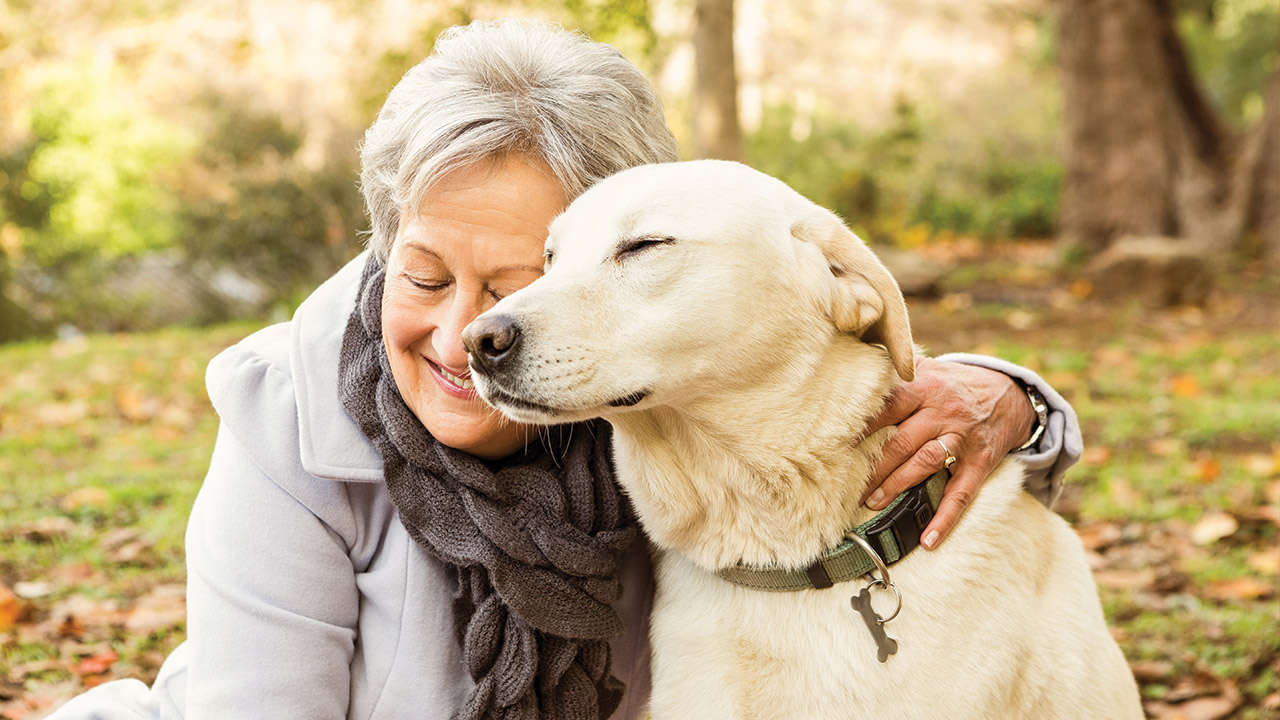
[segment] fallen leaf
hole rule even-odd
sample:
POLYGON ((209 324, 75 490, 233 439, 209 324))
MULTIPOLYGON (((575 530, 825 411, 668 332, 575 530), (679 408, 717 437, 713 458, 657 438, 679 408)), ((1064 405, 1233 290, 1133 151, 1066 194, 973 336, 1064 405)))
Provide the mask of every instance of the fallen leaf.
POLYGON ((1202 482, 1208 483, 1216 480, 1221 476, 1222 468, 1220 461, 1216 457, 1209 455, 1204 455, 1196 459, 1194 466, 1196 477, 1202 482))
POLYGON ((1199 382, 1194 375, 1184 373, 1178 375, 1173 378, 1170 384, 1170 390, 1172 394, 1179 397, 1190 398, 1199 396, 1202 392, 1199 382))
POLYGON ((46 516, 33 522, 17 526, 11 530, 12 536, 22 538, 32 542, 45 542, 66 537, 76 530, 76 523, 68 518, 61 516, 46 516))
POLYGON ((86 628, 83 623, 78 618, 73 615, 68 615, 55 627, 55 636, 61 638, 66 638, 83 639, 86 633, 86 628))
POLYGON ((132 423, 144 423, 155 417, 160 409, 160 403, 157 398, 146 396, 136 388, 126 387, 117 390, 115 397, 116 406, 121 416, 132 423))
POLYGON ((1160 457, 1168 457, 1181 451, 1185 445, 1180 439, 1173 437, 1161 437, 1150 440, 1147 444, 1147 448, 1149 452, 1160 457))
POLYGON ((1280 548, 1271 548, 1251 554, 1248 559, 1247 563, 1250 568, 1262 574, 1269 575, 1280 575, 1280 548))
POLYGON ((1165 680, 1172 676, 1174 669, 1173 664, 1167 661, 1155 660, 1142 660, 1133 662, 1130 666, 1135 678, 1140 682, 1153 682, 1165 680))
POLYGON ((65 512, 73 512, 82 508, 101 509, 106 507, 110 501, 110 495, 105 489, 93 486, 89 486, 76 489, 64 496, 58 506, 65 512))
POLYGON ((1243 697, 1232 683, 1200 673, 1182 681, 1171 691, 1170 696, 1177 697, 1190 693, 1209 691, 1212 695, 1199 696, 1181 702, 1165 701, 1144 703, 1144 708, 1151 717, 1160 720, 1221 720, 1228 717, 1243 704, 1243 697))
POLYGON ((138 540, 126 544, 107 553, 107 558, 114 563, 121 564, 150 564, 150 556, 151 544, 145 541, 138 540))
POLYGON ((125 527, 112 529, 106 532, 99 538, 97 543, 99 547, 106 551, 112 550, 139 539, 140 534, 136 529, 125 527))
POLYGON ((36 427, 63 427, 74 424, 88 417, 90 408, 88 403, 82 399, 63 403, 50 403, 38 406, 30 413, 36 427))
POLYGON ((1094 446, 1086 449, 1083 454, 1082 459, 1087 465, 1094 466, 1099 466, 1104 465, 1111 461, 1113 456, 1113 452, 1111 448, 1107 446, 1094 446))
POLYGON ((118 654, 114 651, 110 650, 82 659, 72 667, 72 671, 79 676, 96 675, 106 672, 119 658, 118 654))
POLYGON ((1147 568, 1132 570, 1114 569, 1095 571, 1094 575, 1096 582, 1100 585, 1114 589, 1141 589, 1150 586, 1156 579, 1156 574, 1154 570, 1147 568))
POLYGON ((1191 538, 1196 545, 1205 546, 1213 543, 1223 538, 1231 536, 1239 530, 1239 523, 1233 515, 1220 511, 1212 511, 1202 516, 1191 529, 1191 538))
POLYGON ((1280 505, 1264 505, 1266 506, 1238 508, 1238 512, 1243 520, 1270 524, 1280 528, 1280 505))
POLYGON ((1108 490, 1113 501, 1123 509, 1129 510, 1133 509, 1142 503, 1144 497, 1133 486, 1130 482, 1123 478, 1114 478, 1110 481, 1108 490))
POLYGON ((1118 524, 1107 522, 1098 522, 1076 529, 1077 534, 1087 550, 1095 551, 1102 550, 1119 542, 1122 538, 1122 531, 1118 524))
POLYGON ((1088 298, 1093 295, 1095 289, 1092 283, 1086 279, 1077 279, 1071 283, 1070 288, 1071 295, 1078 299, 1083 300, 1088 298))
POLYGON ((1252 577, 1240 577, 1225 580, 1211 581, 1204 593, 1211 598, 1221 600, 1251 600, 1272 596, 1276 591, 1275 581, 1269 583, 1252 577))
POLYGON ((186 621, 185 585, 177 584, 156 586, 146 595, 139 599, 125 621, 125 628, 132 633, 143 635, 177 626, 186 621))
POLYGON ((25 599, 34 599, 47 596, 53 593, 55 589, 54 585, 47 581, 21 581, 14 584, 13 588, 13 592, 25 599))
POLYGON ((0 582, 0 631, 5 631, 12 627, 16 623, 18 618, 21 614, 21 605, 17 596, 13 591, 4 584, 0 582))
POLYGON ((96 628, 117 625, 121 622, 121 614, 117 603, 110 599, 97 600, 81 595, 73 595, 55 604, 49 611, 48 629, 57 634, 60 628, 70 627, 68 623, 73 623, 80 628, 96 628))
POLYGON ((1256 476, 1264 478, 1280 474, 1280 453, 1265 454, 1261 453, 1254 453, 1246 456, 1244 460, 1243 465, 1247 471, 1256 476))
POLYGON ((1025 310, 1017 309, 1010 312, 1006 318, 1006 322, 1012 330, 1025 331, 1030 329, 1036 325, 1037 321, 1037 317, 1033 314, 1025 310))

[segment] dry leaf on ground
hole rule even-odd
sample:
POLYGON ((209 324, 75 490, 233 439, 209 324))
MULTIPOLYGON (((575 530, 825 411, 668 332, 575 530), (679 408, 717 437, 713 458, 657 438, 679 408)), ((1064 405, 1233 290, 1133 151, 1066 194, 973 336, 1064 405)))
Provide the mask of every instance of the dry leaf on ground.
POLYGON ((1280 548, 1271 548, 1251 554, 1247 561, 1250 568, 1262 574, 1269 575, 1280 575, 1280 548))
POLYGON ((125 622, 125 628, 131 633, 145 635, 160 630, 171 628, 184 623, 186 619, 185 586, 178 584, 157 586, 137 601, 125 622))
POLYGON ((1208 545, 1233 534, 1239 530, 1239 524, 1235 517, 1228 513, 1220 511, 1212 511, 1202 516, 1191 529, 1191 539, 1198 545, 1208 545))
POLYGON ((1241 577, 1210 582, 1204 593, 1211 598, 1221 600, 1251 600, 1273 596, 1276 592, 1276 580, 1268 582, 1251 577, 1241 577))
POLYGON ((58 506, 65 512, 73 512, 82 508, 101 509, 106 507, 110 502, 110 495, 105 489, 93 486, 89 486, 76 489, 64 496, 58 506))
POLYGON ((1140 589, 1148 587, 1156 581, 1156 572, 1152 569, 1121 570, 1112 569, 1110 570, 1101 570, 1094 573, 1095 580, 1100 585, 1115 589, 1140 589))
POLYGON ((1175 668, 1171 662, 1158 660, 1140 660, 1130 664, 1131 671, 1140 683, 1162 681, 1172 677, 1175 668))
POLYGON ((70 519, 62 516, 46 516, 35 521, 14 527, 9 532, 13 537, 25 539, 31 542, 45 542, 66 537, 74 532, 77 527, 76 523, 70 519))
POLYGON ((1086 550, 1098 551, 1103 550, 1121 541, 1123 535, 1119 525, 1111 522, 1099 522, 1075 529, 1086 550))
POLYGON ((12 627, 17 621, 21 613, 21 605, 17 596, 12 590, 2 583, 0 583, 0 631, 6 630, 12 627))

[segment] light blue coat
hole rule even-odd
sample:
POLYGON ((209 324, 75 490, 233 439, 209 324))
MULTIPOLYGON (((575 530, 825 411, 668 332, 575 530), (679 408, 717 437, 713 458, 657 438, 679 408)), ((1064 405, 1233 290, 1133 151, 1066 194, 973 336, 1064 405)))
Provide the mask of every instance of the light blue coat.
MULTIPOLYGON (((151 689, 135 679, 107 683, 70 701, 51 720, 218 719, 324 720, 333 719, 448 718, 473 687, 454 636, 449 574, 411 539, 399 522, 382 480, 380 457, 342 407, 337 392, 337 356, 364 262, 363 254, 316 290, 289 321, 263 329, 213 359, 207 373, 208 393, 222 422, 207 477, 194 506, 186 537, 188 572, 188 639, 166 661, 151 689)), ((643 718, 649 687, 647 619, 652 593, 648 556, 642 546, 625 562, 619 611, 627 631, 612 641, 614 673, 628 685, 627 695, 613 718, 643 718)), ((1048 504, 1059 493, 1062 473, 1081 455, 1080 431, 1070 406, 1030 371, 984 356, 943 356, 1004 371, 1039 387, 1053 410, 1040 453, 1023 453, 1032 470, 1027 488, 1048 504)))

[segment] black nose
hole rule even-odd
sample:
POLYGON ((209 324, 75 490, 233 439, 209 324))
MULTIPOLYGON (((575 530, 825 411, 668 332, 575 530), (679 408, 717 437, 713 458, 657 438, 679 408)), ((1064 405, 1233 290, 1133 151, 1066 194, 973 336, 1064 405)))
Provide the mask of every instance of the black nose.
POLYGON ((486 371, 495 371, 507 360, 513 356, 520 339, 519 326, 508 316, 499 315, 477 319, 468 325, 462 333, 462 339, 474 362, 486 371))

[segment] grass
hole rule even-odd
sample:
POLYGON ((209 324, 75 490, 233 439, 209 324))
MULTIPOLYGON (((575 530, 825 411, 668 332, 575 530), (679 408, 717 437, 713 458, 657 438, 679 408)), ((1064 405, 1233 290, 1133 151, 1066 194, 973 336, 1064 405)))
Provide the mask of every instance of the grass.
MULTIPOLYGON (((1280 291, 1264 280, 1242 281, 1204 311, 1156 311, 1071 297, 1067 283, 1003 256, 952 275, 944 298, 911 302, 917 338, 935 353, 973 349, 1006 357, 1038 371, 1073 403, 1086 434, 1087 458, 1071 471, 1060 511, 1079 528, 1111 523, 1120 539, 1096 550, 1100 592, 1111 624, 1129 660, 1168 663, 1167 673, 1143 680, 1144 697, 1154 700, 1182 696, 1188 679, 1204 673, 1242 693, 1243 703, 1228 717, 1244 720, 1278 717, 1266 704, 1280 692, 1280 613, 1274 592, 1231 589, 1242 579, 1276 584, 1276 577, 1253 568, 1256 557, 1277 547, 1277 528, 1264 511, 1280 484, 1280 334, 1273 327, 1280 291), (1239 530, 1213 542, 1198 544, 1190 538, 1197 524, 1212 510, 1229 511, 1239 530), (1151 579, 1125 583, 1126 573, 1151 573, 1151 579)), ((208 359, 255 328, 245 324, 194 330, 178 329, 140 335, 103 335, 65 342, 0 345, 0 583, 47 590, 21 600, 23 615, 14 629, 0 632, 0 711, 24 701, 37 714, 43 698, 64 697, 104 678, 132 676, 151 681, 161 660, 184 636, 180 622, 140 636, 124 631, 117 616, 67 638, 54 631, 60 610, 77 601, 92 610, 115 606, 126 612, 156 585, 183 582, 183 530, 212 448, 217 423, 202 386, 208 359), (76 662, 109 649, 121 657, 105 675, 78 672, 76 662), (140 548, 134 555, 122 555, 120 529, 140 548), (6 676, 22 687, 4 696, 6 676)))

